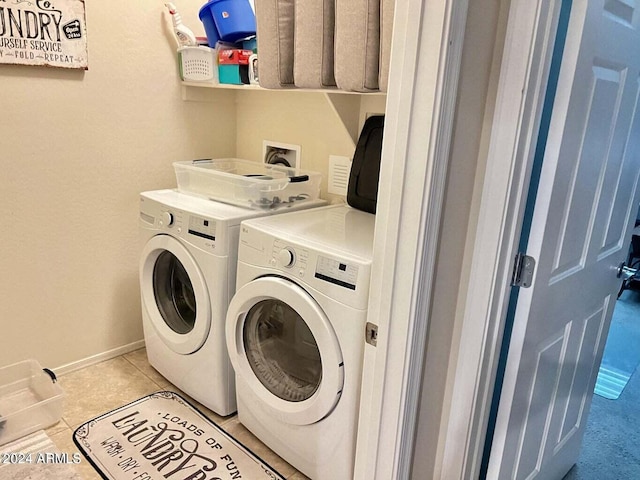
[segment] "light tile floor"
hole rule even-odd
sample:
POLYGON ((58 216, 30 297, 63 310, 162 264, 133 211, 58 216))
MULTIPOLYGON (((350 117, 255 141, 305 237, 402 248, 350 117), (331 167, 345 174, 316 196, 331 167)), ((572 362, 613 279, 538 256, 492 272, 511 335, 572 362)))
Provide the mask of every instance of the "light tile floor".
MULTIPOLYGON (((181 394, 209 418, 243 444, 289 480, 309 480, 305 476, 279 457, 261 442, 239 422, 236 415, 221 417, 189 397, 175 387, 150 366, 144 348, 130 353, 83 369, 59 376, 58 380, 66 394, 64 413, 60 422, 45 431, 62 452, 74 453, 78 451, 72 439, 72 434, 76 427, 90 419, 151 393, 161 390, 170 390, 181 394)), ((76 467, 84 480, 100 480, 100 476, 84 459, 76 467)))

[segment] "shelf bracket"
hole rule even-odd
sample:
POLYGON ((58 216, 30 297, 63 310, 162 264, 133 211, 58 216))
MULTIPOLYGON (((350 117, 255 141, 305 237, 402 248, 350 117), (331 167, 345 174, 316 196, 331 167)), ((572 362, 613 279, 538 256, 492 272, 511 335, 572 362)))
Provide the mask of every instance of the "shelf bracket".
POLYGON ((350 137, 355 147, 359 133, 360 105, 361 100, 359 95, 349 95, 333 93, 323 93, 332 109, 340 120, 343 126, 350 137))

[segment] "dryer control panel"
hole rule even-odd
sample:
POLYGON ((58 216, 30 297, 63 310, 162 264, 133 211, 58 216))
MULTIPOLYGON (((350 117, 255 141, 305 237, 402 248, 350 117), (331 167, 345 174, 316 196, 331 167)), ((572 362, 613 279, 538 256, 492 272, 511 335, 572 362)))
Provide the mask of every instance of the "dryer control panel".
POLYGON ((309 254, 309 250, 302 248, 295 248, 288 243, 280 239, 275 239, 272 247, 270 264, 273 266, 288 269, 298 277, 303 278, 306 272, 309 254))
POLYGON ((240 230, 238 275, 242 283, 251 279, 242 277, 246 268, 243 264, 259 267, 261 274, 271 271, 295 280, 300 284, 314 289, 341 303, 360 309, 367 309, 370 271, 370 261, 365 261, 342 252, 325 251, 318 245, 302 245, 300 241, 283 237, 275 237, 244 223, 240 230))
POLYGON ((327 257, 318 255, 317 260, 315 278, 329 282, 352 290, 356 289, 358 273, 358 266, 346 263, 327 257))
POLYGON ((238 285, 242 285, 258 277, 266 275, 278 275, 289 279, 314 295, 319 294, 345 305, 358 309, 367 309, 372 264, 373 236, 376 216, 346 206, 337 205, 282 215, 243 220, 240 230, 238 257, 238 285))

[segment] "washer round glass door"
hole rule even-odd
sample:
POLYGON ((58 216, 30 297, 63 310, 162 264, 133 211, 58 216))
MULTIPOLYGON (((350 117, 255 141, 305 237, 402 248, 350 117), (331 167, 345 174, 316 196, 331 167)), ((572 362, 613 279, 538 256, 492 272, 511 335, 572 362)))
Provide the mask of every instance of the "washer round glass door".
POLYGON ((236 372, 277 417, 289 423, 302 425, 317 422, 329 414, 336 404, 342 391, 344 370, 341 352, 334 330, 321 308, 305 290, 288 280, 277 277, 263 277, 250 282, 237 291, 231 302, 227 316, 227 346, 236 372))
POLYGON ((145 308, 150 321, 165 344, 176 353, 189 354, 199 349, 205 341, 209 333, 211 318, 210 301, 204 278, 196 262, 186 248, 175 238, 165 234, 152 237, 143 249, 140 267, 140 279, 143 308, 145 308))

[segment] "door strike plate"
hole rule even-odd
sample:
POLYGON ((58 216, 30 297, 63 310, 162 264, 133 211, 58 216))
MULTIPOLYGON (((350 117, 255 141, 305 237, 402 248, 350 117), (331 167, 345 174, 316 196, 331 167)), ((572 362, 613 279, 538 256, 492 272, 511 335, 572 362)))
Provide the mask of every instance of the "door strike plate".
POLYGON ((375 347, 377 344, 378 326, 367 321, 366 326, 366 334, 365 338, 367 343, 375 347))

